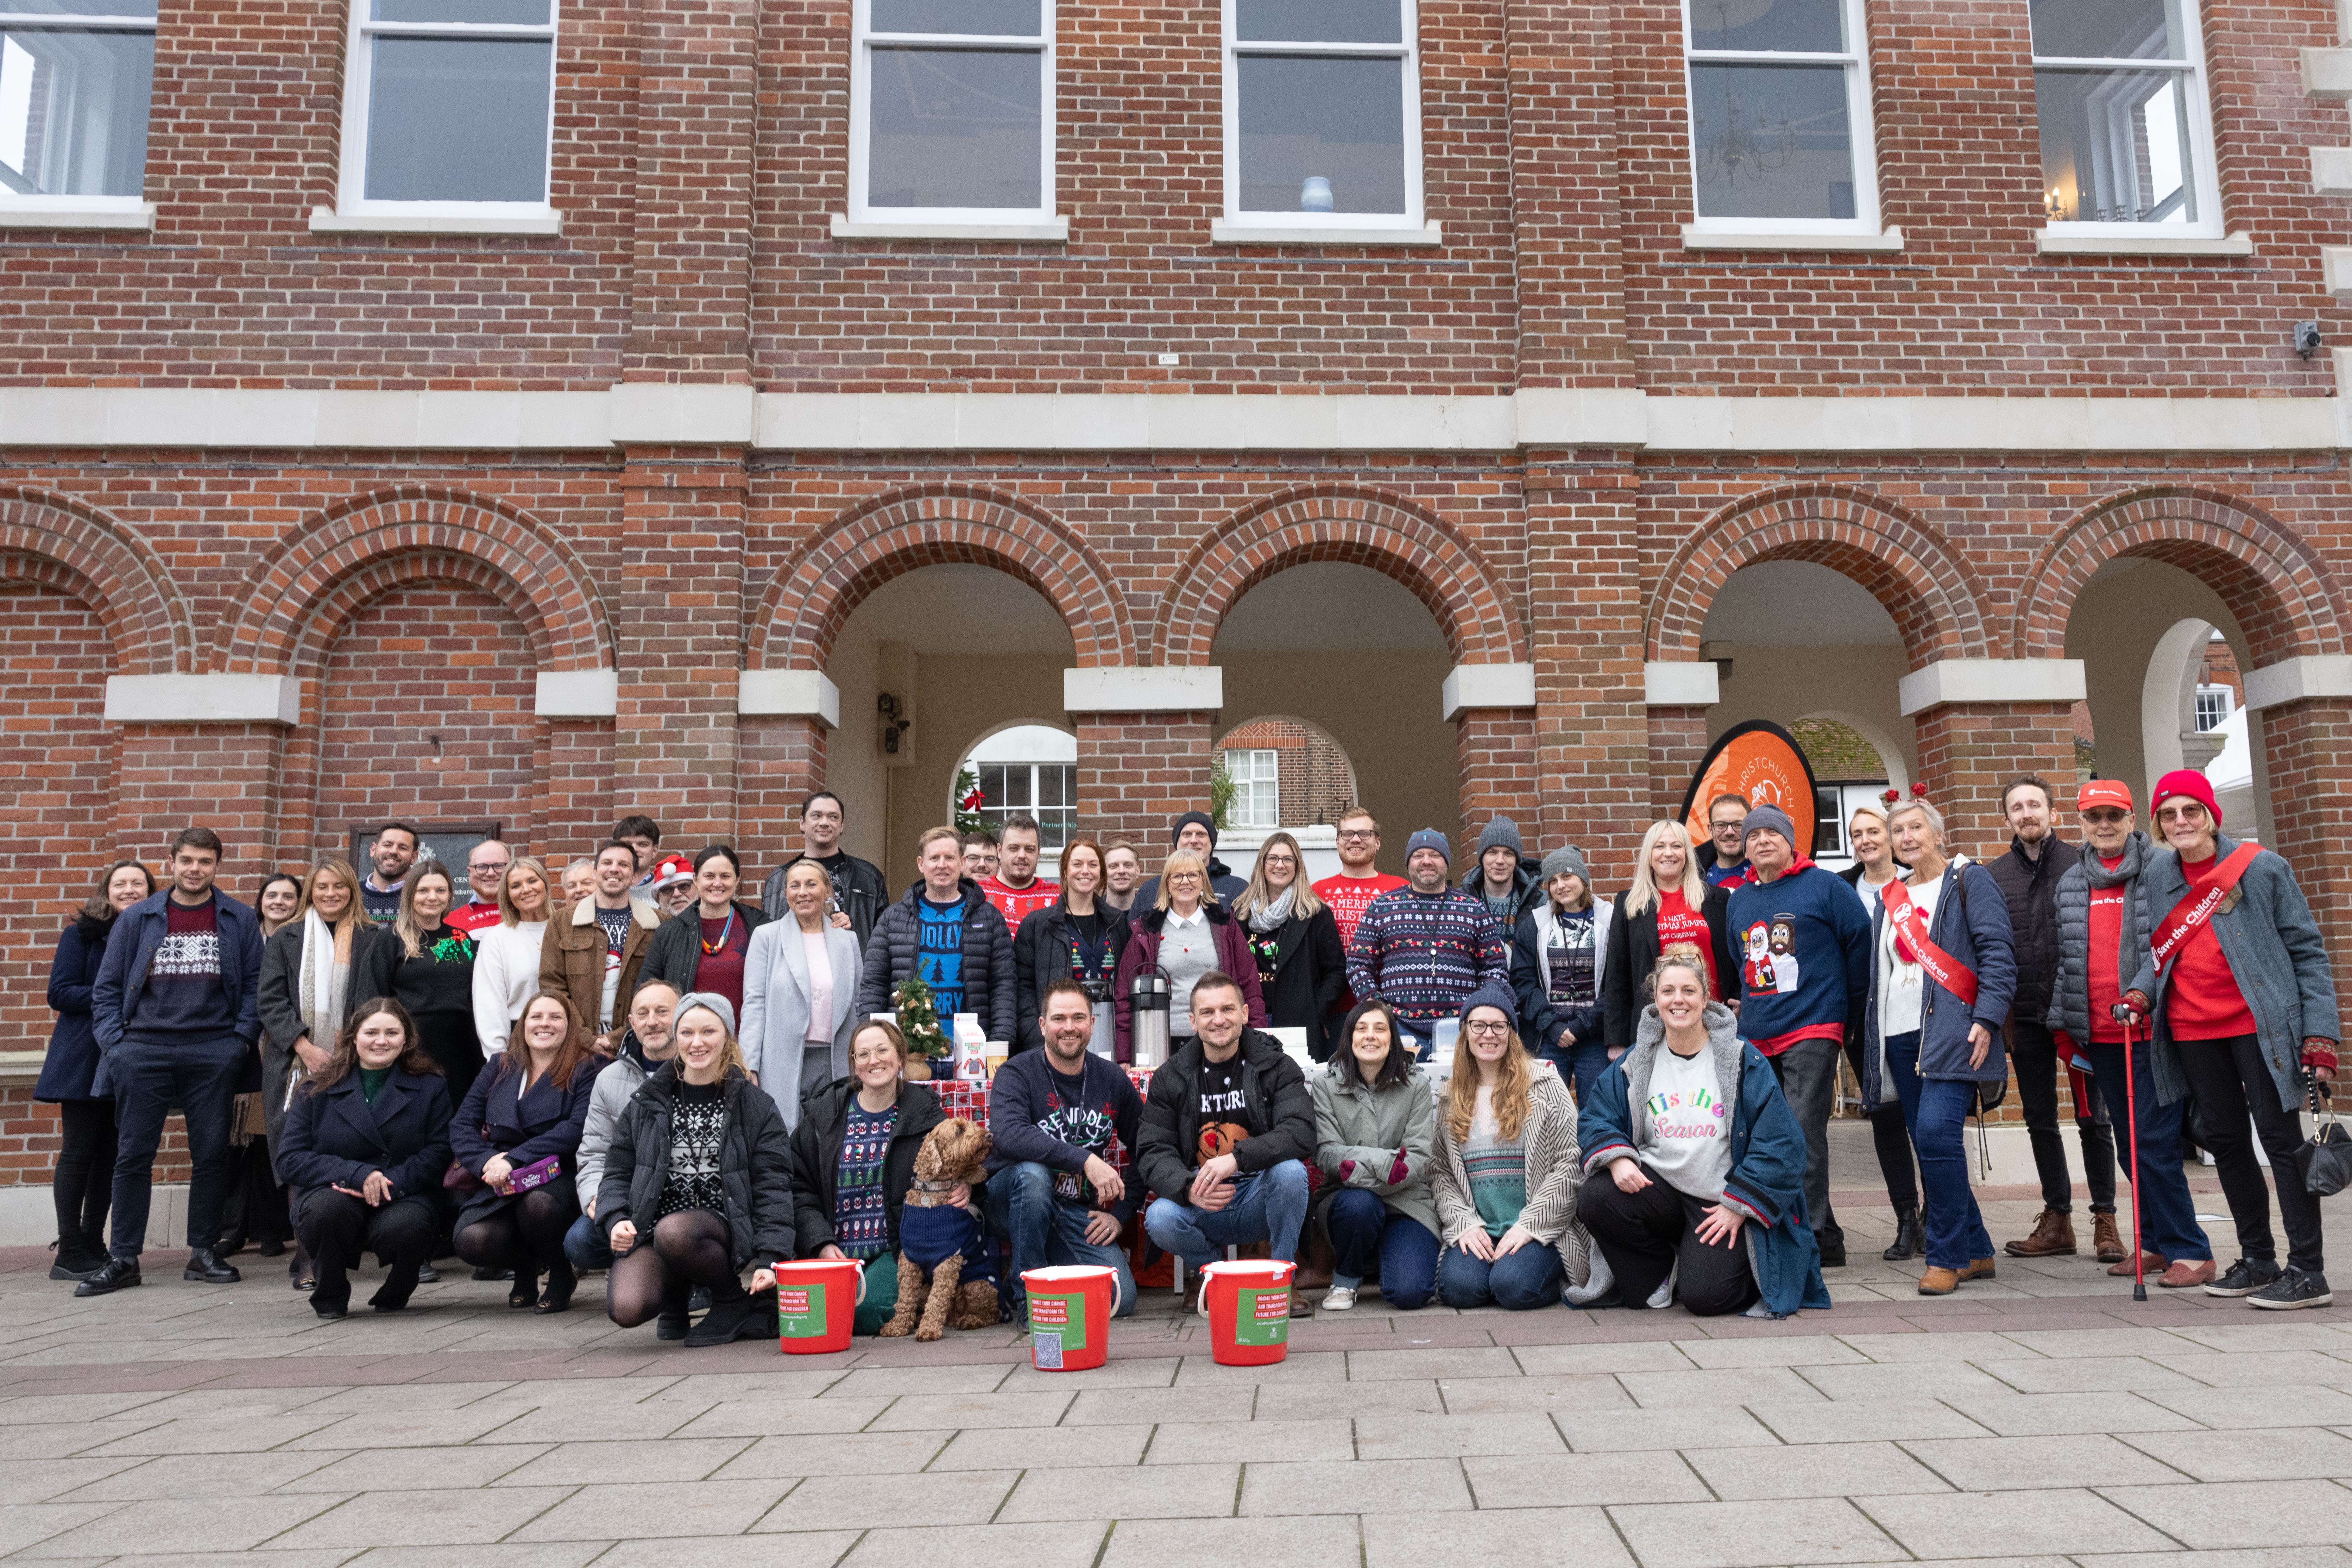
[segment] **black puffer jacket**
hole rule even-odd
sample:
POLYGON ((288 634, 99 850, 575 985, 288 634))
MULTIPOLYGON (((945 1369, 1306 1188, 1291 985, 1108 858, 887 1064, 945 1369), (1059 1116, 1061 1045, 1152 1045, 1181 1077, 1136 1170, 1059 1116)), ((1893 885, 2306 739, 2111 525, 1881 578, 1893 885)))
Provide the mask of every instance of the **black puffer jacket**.
MULTIPOLYGON (((812 1258, 835 1242, 834 1224, 840 1158, 849 1106, 860 1087, 855 1078, 845 1078, 807 1096, 793 1140, 793 1188, 795 1230, 802 1258, 812 1258)), ((934 1092, 923 1083, 901 1083, 898 1089, 898 1121, 884 1163, 883 1187, 891 1249, 897 1250, 900 1215, 914 1175, 914 1164, 925 1134, 947 1119, 934 1092)))
MULTIPOLYGON (((694 983, 701 956, 700 905, 698 901, 674 916, 665 919, 648 940, 637 983, 659 979, 670 984, 682 995, 698 989, 694 983)), ((747 933, 768 921, 769 917, 760 905, 737 900, 730 905, 747 933)))
POLYGON ((2049 1008, 2061 961, 2057 890, 2061 879, 2079 862, 2081 850, 2052 835, 2044 838, 2040 857, 2029 859, 2014 837, 2009 852, 1986 863, 1986 868, 2002 890, 2009 910, 2017 966, 2017 987, 2013 1003, 2014 1016, 2041 1019, 2049 1008))
MULTIPOLYGON (((1313 1164, 1318 1142, 1315 1107, 1302 1070, 1271 1036, 1248 1028, 1240 1039, 1243 1089, 1249 1119, 1266 1130, 1238 1143, 1234 1152, 1242 1173, 1260 1173, 1287 1159, 1313 1164)), ((1197 1041, 1177 1050, 1150 1079, 1139 1126, 1134 1169, 1150 1193, 1189 1205, 1189 1186, 1197 1167, 1201 1117, 1199 1082, 1204 1052, 1197 1041)))
MULTIPOLYGON (((1010 1042, 1017 1037, 1017 997, 1013 940, 1003 916, 970 879, 960 879, 963 921, 961 980, 964 1011, 978 1015, 986 1039, 1010 1042)), ((918 882, 879 917, 865 952, 856 1008, 861 1016, 897 1009, 893 992, 898 984, 916 972, 925 883, 918 882)), ((950 1023, 942 1016, 942 1029, 950 1023)))
MULTIPOLYGON (((795 1256, 790 1135, 772 1098, 740 1073, 730 1071, 721 1085, 724 1119, 719 1168, 734 1266, 767 1267, 795 1256)), ((596 1199, 596 1221, 608 1239, 620 1220, 633 1220, 645 1246, 659 1215, 662 1192, 670 1172, 672 1117, 679 1069, 676 1061, 663 1062, 625 1106, 614 1125, 596 1199)))
MULTIPOLYGON (((1057 979, 1072 978, 1071 940, 1063 924, 1067 910, 1060 900, 1024 917, 1013 937, 1017 1029, 1011 1047, 1015 1053, 1042 1046, 1040 1017, 1044 991, 1057 979)), ((1097 903, 1097 910, 1106 917, 1107 986, 1112 983, 1130 932, 1129 913, 1097 903)))
POLYGON ((2119 987, 2129 985, 2132 977, 2148 960, 2151 933, 2137 882, 2154 849, 2147 835, 2135 831, 2128 839, 2121 868, 2110 872, 2096 855, 2078 853, 2076 861, 2056 882, 2054 902, 2059 965, 2045 1013, 2047 1028, 2068 1033, 2078 1045, 2087 1046, 2091 1038, 2087 988, 2089 902, 2092 889, 2124 885, 2123 917, 2116 972, 2119 987))

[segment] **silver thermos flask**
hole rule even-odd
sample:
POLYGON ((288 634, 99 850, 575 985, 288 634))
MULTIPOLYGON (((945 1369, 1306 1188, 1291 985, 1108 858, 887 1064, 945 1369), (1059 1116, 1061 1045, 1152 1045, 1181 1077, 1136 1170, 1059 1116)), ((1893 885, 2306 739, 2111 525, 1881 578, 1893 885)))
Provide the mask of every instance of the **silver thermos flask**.
POLYGON ((1136 974, 1129 985, 1132 1066, 1140 1070, 1155 1070, 1166 1063, 1170 1042, 1170 1015, 1172 984, 1165 970, 1157 967, 1136 974))

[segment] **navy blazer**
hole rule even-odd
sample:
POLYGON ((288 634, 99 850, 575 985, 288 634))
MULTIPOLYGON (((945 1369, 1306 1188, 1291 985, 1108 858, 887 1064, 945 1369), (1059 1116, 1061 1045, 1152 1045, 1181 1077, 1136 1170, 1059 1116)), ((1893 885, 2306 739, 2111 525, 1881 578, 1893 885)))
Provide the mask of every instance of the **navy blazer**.
MULTIPOLYGON (((2002 1027, 2011 1009, 2017 969, 2007 900, 1992 874, 1978 864, 1955 859, 1939 880, 1939 890, 1929 925, 1929 938, 1949 956, 1978 974, 1979 993, 1972 1009, 1927 976, 1923 977, 1923 1017, 1918 1074, 1922 1079, 2000 1083, 2009 1076, 2002 1027), (1969 1064, 1970 1026, 1981 1022, 1992 1037, 1984 1062, 1973 1069, 1969 1064)), ((1880 998, 1878 948, 1886 920, 1883 901, 1872 907, 1869 996, 1864 1019, 1864 1104, 1879 1104, 1877 1037, 1880 998)))
POLYGON ((298 1091, 286 1113, 275 1162, 278 1174, 290 1187, 318 1188, 340 1185, 358 1191, 370 1173, 379 1170, 393 1183, 394 1197, 438 1194, 450 1156, 452 1115, 446 1080, 438 1074, 415 1074, 394 1067, 372 1106, 365 1099, 357 1069, 323 1089, 307 1087, 298 1091))
MULTIPOLYGON (((173 890, 170 885, 115 918, 92 991, 92 1028, 101 1052, 120 1044, 130 1013, 146 982, 152 961, 169 931, 165 904, 173 890)), ((258 974, 263 949, 257 913, 215 887, 221 976, 236 1036, 250 1046, 258 1037, 258 974)))
POLYGON ((474 1081, 452 1126, 452 1142, 457 1159, 478 1177, 492 1157, 505 1153, 510 1166, 519 1169, 553 1154, 562 1156, 562 1170, 572 1174, 597 1075, 610 1061, 592 1055, 580 1063, 568 1085, 558 1085, 546 1074, 532 1082, 527 1093, 522 1089, 525 1051, 511 1049, 485 1068, 474 1081))
POLYGON ((92 1024, 92 997, 111 921, 100 922, 79 914, 67 924, 59 936, 47 987, 47 1005, 58 1015, 34 1093, 37 1102, 106 1099, 93 1085, 100 1056, 92 1024))

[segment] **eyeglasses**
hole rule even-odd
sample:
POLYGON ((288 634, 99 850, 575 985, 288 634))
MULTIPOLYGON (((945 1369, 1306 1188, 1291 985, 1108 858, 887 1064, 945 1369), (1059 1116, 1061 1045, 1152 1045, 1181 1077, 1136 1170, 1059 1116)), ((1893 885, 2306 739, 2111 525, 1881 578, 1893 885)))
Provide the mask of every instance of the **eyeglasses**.
POLYGON ((499 862, 468 862, 468 872, 502 872, 508 868, 509 862, 500 861, 499 862))
POLYGON ((1470 1034, 1485 1037, 1495 1037, 1507 1035, 1509 1031, 1509 1026, 1507 1022, 1494 1021, 1473 1021, 1466 1027, 1470 1034))
POLYGON ((2114 808, 2095 808, 2081 813, 2084 820, 2092 824, 2105 826, 2119 825, 2129 820, 2130 813, 2114 808))
POLYGON ((1341 840, 1349 840, 1359 841, 1378 839, 1380 836, 1376 830, 1344 830, 1338 833, 1337 837, 1341 840))
POLYGON ((1166 879, 1171 884, 1196 882, 1200 879, 1200 874, 1192 872, 1171 874, 1166 879))

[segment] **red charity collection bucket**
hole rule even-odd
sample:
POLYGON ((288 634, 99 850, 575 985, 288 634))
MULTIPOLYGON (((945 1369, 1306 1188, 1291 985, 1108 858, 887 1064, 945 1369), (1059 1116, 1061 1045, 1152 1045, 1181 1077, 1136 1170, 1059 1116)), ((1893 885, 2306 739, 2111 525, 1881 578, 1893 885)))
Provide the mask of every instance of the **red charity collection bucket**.
POLYGON ((1103 1366, 1107 1354, 1108 1324, 1119 1306, 1117 1269, 1099 1266, 1060 1266, 1024 1271, 1021 1279, 1027 1303, 1033 1364, 1039 1371, 1079 1371, 1103 1366))
POLYGON ((1223 1365, 1261 1365, 1282 1362, 1286 1354, 1294 1263, 1262 1260, 1224 1260, 1210 1263, 1203 1269, 1213 1360, 1223 1365))
POLYGON ((777 1264, 774 1272, 777 1279, 780 1350, 785 1354, 811 1354, 841 1352, 850 1348, 856 1310, 864 1294, 864 1268, 855 1260, 817 1259, 777 1264))

